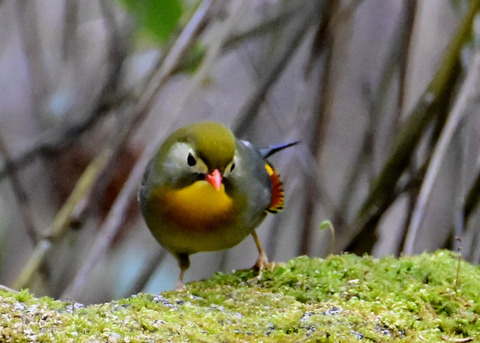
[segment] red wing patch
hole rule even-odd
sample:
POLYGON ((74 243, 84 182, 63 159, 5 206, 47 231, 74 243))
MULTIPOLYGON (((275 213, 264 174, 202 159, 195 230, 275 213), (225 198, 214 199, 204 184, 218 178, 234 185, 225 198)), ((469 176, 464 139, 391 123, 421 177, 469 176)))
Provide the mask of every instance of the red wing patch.
POLYGON ((270 177, 272 185, 272 194, 271 201, 269 207, 267 211, 271 213, 276 213, 283 210, 284 204, 284 195, 283 184, 280 178, 280 176, 276 171, 271 165, 267 163, 265 167, 270 177))

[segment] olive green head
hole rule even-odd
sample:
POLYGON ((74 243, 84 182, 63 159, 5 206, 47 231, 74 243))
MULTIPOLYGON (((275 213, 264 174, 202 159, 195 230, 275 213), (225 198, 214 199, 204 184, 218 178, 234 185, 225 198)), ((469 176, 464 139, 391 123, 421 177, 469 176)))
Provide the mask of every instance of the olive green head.
POLYGON ((204 162, 210 171, 218 168, 222 173, 226 167, 233 159, 236 147, 235 138, 231 130, 219 123, 206 121, 192 124, 178 130, 171 136, 176 136, 176 142, 183 143, 189 144, 200 160, 204 162))
POLYGON ((206 175, 217 169, 222 175, 232 167, 235 155, 236 147, 236 140, 231 130, 219 123, 206 121, 196 123, 180 128, 168 137, 158 151, 156 156, 152 161, 148 169, 144 179, 144 183, 160 186, 164 185, 170 188, 180 188, 199 180, 204 179, 206 175))

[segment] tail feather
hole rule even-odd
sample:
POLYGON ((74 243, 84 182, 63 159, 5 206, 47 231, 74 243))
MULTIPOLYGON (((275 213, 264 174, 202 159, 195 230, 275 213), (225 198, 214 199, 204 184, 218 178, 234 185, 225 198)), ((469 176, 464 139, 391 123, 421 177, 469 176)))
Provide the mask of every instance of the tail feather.
POLYGON ((296 141, 288 143, 287 143, 269 146, 270 147, 262 148, 258 149, 260 153, 265 159, 269 157, 277 152, 287 148, 295 145, 299 143, 301 141, 296 141))

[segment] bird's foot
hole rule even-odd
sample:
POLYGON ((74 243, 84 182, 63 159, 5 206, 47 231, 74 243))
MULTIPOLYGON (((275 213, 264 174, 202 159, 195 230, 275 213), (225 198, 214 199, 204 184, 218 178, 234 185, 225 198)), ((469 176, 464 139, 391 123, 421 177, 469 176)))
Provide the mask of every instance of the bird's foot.
POLYGON ((264 270, 272 271, 274 268, 276 264, 275 262, 270 262, 269 263, 268 258, 264 252, 262 250, 262 253, 260 253, 258 258, 256 262, 252 268, 254 270, 256 270, 260 272, 264 270))
POLYGON ((178 279, 175 285, 175 290, 177 291, 181 291, 183 290, 185 286, 182 280, 180 279, 178 279))

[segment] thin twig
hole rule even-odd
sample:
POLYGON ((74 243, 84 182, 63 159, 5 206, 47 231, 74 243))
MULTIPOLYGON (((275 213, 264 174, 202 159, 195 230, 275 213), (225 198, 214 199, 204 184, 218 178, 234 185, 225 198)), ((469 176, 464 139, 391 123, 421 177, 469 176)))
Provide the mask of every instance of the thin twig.
POLYGON ((18 174, 12 166, 8 163, 9 157, 9 153, 3 138, 3 134, 0 130, 0 153, 5 161, 5 168, 8 174, 11 181, 12 187, 19 209, 21 213, 21 217, 24 222, 27 234, 33 244, 37 243, 38 239, 38 231, 34 223, 32 211, 31 211, 28 198, 27 193, 23 186, 21 182, 18 174))
MULTIPOLYGON (((164 138, 159 135, 147 146, 131 172, 129 178, 122 189, 103 224, 100 229, 100 233, 91 248, 87 256, 85 257, 74 278, 66 288, 61 297, 65 298, 69 297, 73 298, 77 297, 87 279, 87 276, 96 264, 101 254, 105 251, 121 225, 126 211, 125 210, 135 196, 140 180, 149 161, 164 138)), ((159 91, 181 62, 188 51, 204 28, 204 24, 214 0, 205 0, 186 26, 166 56, 164 62, 156 73, 151 79, 150 83, 144 92, 133 112, 132 118, 142 118, 150 109, 159 91)))
MULTIPOLYGON (((60 151, 68 147, 83 133, 95 125, 111 108, 112 103, 110 102, 96 107, 87 116, 82 116, 81 120, 67 127, 61 125, 52 129, 48 130, 43 134, 41 134, 39 139, 29 149, 17 156, 11 158, 6 161, 13 169, 17 170, 31 163, 39 156, 52 154, 60 151)), ((0 180, 7 175, 7 171, 5 165, 0 168, 0 180)))
MULTIPOLYGON (((141 122, 141 118, 130 116, 118 116, 122 119, 118 122, 119 132, 113 132, 107 144, 107 149, 112 151, 111 157, 102 170, 96 182, 90 195, 90 198, 100 199, 110 181, 115 169, 115 165, 124 150, 128 140, 134 130, 141 122)), ((116 79, 112 81, 112 90, 120 80, 120 76, 122 64, 118 62, 125 59, 127 50, 125 37, 120 34, 121 30, 115 19, 113 14, 114 10, 110 1, 104 0, 99 0, 100 6, 108 33, 110 45, 109 43, 108 64, 110 67, 109 75, 117 75, 116 79), (114 86, 113 81, 116 82, 114 86)), ((74 213, 76 220, 81 221, 83 217, 87 212, 93 201, 86 201, 78 205, 74 213)), ((131 30, 127 29, 128 36, 131 30)))
MULTIPOLYGON (((336 86, 336 80, 331 79, 332 71, 334 67, 335 63, 334 57, 332 52, 334 44, 334 33, 325 29, 328 25, 328 18, 333 17, 339 9, 340 2, 328 2, 325 8, 322 12, 321 20, 319 21, 312 51, 320 49, 325 50, 325 58, 323 61, 323 72, 317 79, 317 93, 322 95, 317 97, 312 110, 311 120, 306 122, 304 141, 313 157, 316 162, 320 161, 322 150, 324 146, 326 129, 332 112, 332 106, 334 97, 333 93, 336 86)), ((297 253, 300 255, 309 254, 311 246, 313 231, 317 227, 313 223, 315 216, 315 212, 316 204, 318 200, 314 187, 306 187, 302 206, 303 210, 302 216, 303 220, 301 224, 302 228, 298 245, 298 249, 297 253)), ((316 182, 312 176, 308 175, 313 184, 316 182)), ((346 40, 342 43, 346 44, 346 40)))
POLYGON ((62 43, 63 57, 64 61, 67 61, 74 57, 77 50, 77 37, 76 33, 78 22, 78 10, 79 4, 78 0, 66 0, 64 6, 63 25, 64 27, 63 32, 62 43))
POLYGON ((467 133, 468 119, 474 116, 471 115, 464 120, 456 135, 455 139, 453 140, 454 148, 459 153, 454 155, 454 164, 459 166, 459 171, 455 180, 454 195, 453 226, 452 233, 456 239, 452 240, 452 246, 453 250, 457 250, 461 248, 462 238, 464 236, 466 229, 466 224, 463 212, 465 201, 467 173, 470 173, 470 160, 468 153, 472 146, 471 141, 472 135, 467 133))
MULTIPOLYGON (((108 68, 105 81, 99 93, 89 106, 82 104, 81 109, 88 107, 84 114, 78 116, 82 119, 68 126, 62 124, 43 133, 29 149, 17 156, 5 161, 8 164, 15 170, 23 167, 35 160, 39 156, 53 154, 71 146, 79 136, 91 128, 115 106, 120 106, 122 102, 129 99, 128 94, 124 94, 120 97, 117 93, 119 83, 121 76, 121 71, 126 57, 127 49, 125 36, 129 36, 130 30, 127 28, 125 35, 120 35, 118 27, 110 17, 106 14, 106 24, 109 29, 110 37, 108 53, 108 68)), ((7 175, 5 165, 0 170, 0 179, 7 175)))
POLYGON ((127 295, 135 294, 145 289, 145 287, 150 281, 155 271, 167 255, 167 251, 164 249, 159 249, 151 255, 146 263, 142 264, 140 272, 136 277, 135 281, 127 292, 127 295))
MULTIPOLYGON (((283 30, 289 33, 285 38, 286 43, 281 45, 282 49, 273 62, 273 67, 265 73, 259 68, 253 67, 256 76, 260 75, 264 76, 250 96, 245 102, 242 108, 236 118, 233 126, 233 130, 238 136, 243 134, 237 130, 239 126, 245 124, 241 131, 246 132, 251 126, 260 106, 268 106, 269 102, 265 98, 270 88, 275 84, 276 80, 286 67, 291 57, 297 49, 300 42, 292 40, 292 36, 301 41, 303 37, 301 33, 303 29, 307 30, 309 26, 307 22, 303 27, 304 17, 308 17, 312 14, 302 6, 305 2, 295 3, 294 8, 287 9, 275 18, 252 29, 234 38, 234 42, 238 39, 244 39, 252 37, 255 33, 262 34, 269 32, 281 22, 285 26, 287 21, 291 22, 290 26, 294 26, 293 33, 289 26, 283 30), (244 119, 245 115, 250 112, 251 114, 250 119, 244 119), (254 106, 258 108, 253 110, 254 106), (243 121, 247 120, 247 123, 243 121)), ((229 254, 228 250, 221 253, 219 269, 224 269, 227 265, 229 254)), ((226 43, 228 45, 223 44, 224 49, 230 44, 231 40, 227 36, 226 43)), ((233 15, 239 15, 233 11, 233 15)), ((279 221, 278 216, 274 220, 279 221)), ((274 244, 272 240, 270 244, 274 244)))
MULTIPOLYGON (((394 137, 394 133, 398 130, 404 110, 406 106, 406 97, 408 84, 407 81, 407 73, 410 60, 409 58, 412 45, 414 29, 417 11, 417 0, 408 0, 404 2, 404 15, 402 45, 399 61, 399 87, 396 112, 390 126, 388 136, 394 137)), ((408 193, 406 212, 400 230, 401 238, 397 241, 399 242, 396 246, 396 252, 399 254, 405 242, 408 224, 410 222, 415 204, 415 199, 418 194, 418 188, 412 188, 408 193)), ((416 172, 415 166, 410 165, 407 172, 412 179, 416 172)))
MULTIPOLYGON (((379 123, 382 119, 382 109, 385 101, 389 98, 388 93, 391 89, 392 81, 397 73, 400 72, 399 85, 399 93, 396 112, 387 130, 385 137, 394 137, 403 109, 405 83, 406 79, 404 75, 408 59, 408 53, 415 10, 411 8, 414 0, 407 0, 405 4, 405 12, 404 19, 398 21, 386 61, 382 69, 380 80, 372 96, 370 84, 365 84, 364 96, 367 100, 369 108, 369 119, 362 143, 358 156, 352 166, 352 170, 349 175, 337 212, 337 218, 345 217, 345 209, 351 207, 352 196, 359 186, 358 180, 362 175, 362 170, 367 167, 367 176, 369 183, 373 183, 379 165, 384 156, 374 153, 374 147, 382 146, 382 151, 386 151, 393 142, 389 141, 379 145, 378 140, 374 133, 380 127, 379 123)), ((368 237, 358 237, 349 243, 348 250, 362 252, 372 250, 376 241, 373 236, 376 232, 370 232, 368 237)), ((342 244, 351 238, 346 234, 341 236, 337 244, 342 244)))
POLYGON ((339 26, 341 23, 350 19, 359 5, 363 4, 363 0, 352 0, 341 8, 338 7, 341 3, 330 3, 330 6, 334 5, 338 8, 334 12, 328 11, 333 14, 325 18, 320 22, 311 47, 310 56, 305 68, 305 75, 310 74, 315 64, 316 59, 322 54, 326 42, 323 37, 333 36, 333 33, 337 31, 339 26))
POLYGON ((99 172, 108 159, 109 151, 103 151, 105 152, 95 159, 84 172, 80 178, 70 196, 55 217, 52 223, 42 235, 42 239, 37 244, 29 259, 22 269, 17 278, 14 282, 12 288, 19 289, 26 287, 30 281, 34 273, 37 272, 40 266, 43 262, 47 254, 53 246, 53 242, 64 235, 64 232, 68 229, 71 219, 71 215, 78 203, 83 200, 88 193, 99 172))
POLYGON ((312 6, 309 2, 307 15, 288 32, 288 36, 282 46, 282 50, 278 53, 277 58, 269 65, 269 69, 265 74, 265 76, 243 106, 236 118, 232 128, 238 137, 244 137, 264 100, 268 92, 281 75, 294 53, 300 45, 306 33, 318 17, 320 12, 321 14, 326 1, 314 1, 312 6))
POLYGON ((464 222, 467 223, 471 216, 471 215, 475 210, 478 206, 480 198, 480 171, 477 171, 476 177, 466 196, 465 205, 463 211, 464 222))
POLYGON ((222 49, 226 52, 237 47, 241 43, 245 41, 250 39, 259 37, 270 33, 276 29, 282 28, 285 25, 299 12, 301 6, 295 5, 294 8, 290 8, 284 9, 279 14, 272 18, 263 21, 257 25, 243 32, 237 33, 227 38, 222 45, 222 49))
POLYGON ((478 206, 480 202, 480 155, 476 164, 476 176, 468 192, 465 197, 465 202, 463 210, 464 223, 467 224, 472 214, 478 206))
POLYGON ((437 145, 434 152, 418 197, 416 203, 408 230, 404 250, 405 254, 413 254, 415 250, 415 244, 417 236, 424 218, 427 204, 430 197, 448 147, 463 117, 470 112, 472 103, 478 96, 478 90, 480 86, 480 52, 477 51, 466 74, 467 77, 463 84, 458 97, 448 118, 437 145))
MULTIPOLYGON (((18 293, 19 292, 15 290, 3 285, 0 285, 0 290, 6 292, 14 293, 18 293)), ((0 0, 0 4, 1 6, 1 2, 0 0)))
MULTIPOLYGON (((25 55, 28 74, 30 81, 31 103, 32 113, 38 113, 43 114, 46 96, 49 93, 50 85, 49 75, 46 68, 42 47, 42 41, 40 38, 40 32, 38 22, 38 18, 37 3, 33 1, 23 0, 18 0, 14 2, 17 10, 17 17, 20 28, 22 47, 25 55)), ((38 116, 33 115, 32 120, 38 119, 38 116)))
POLYGON ((375 230, 378 216, 386 209, 386 204, 390 202, 392 192, 400 177, 409 164, 416 147, 428 125, 435 119, 438 111, 435 110, 439 102, 449 98, 457 76, 461 50, 467 40, 470 36, 473 20, 480 7, 480 0, 474 0, 469 3, 469 8, 462 21, 459 28, 450 43, 436 74, 406 120, 397 136, 391 153, 374 183, 367 197, 358 213, 353 226, 353 234, 358 237, 369 230, 375 230))
MULTIPOLYGON (((411 49, 413 37, 413 31, 415 24, 417 9, 417 0, 407 0, 404 4, 404 19, 401 23, 402 27, 403 27, 399 46, 393 52, 398 61, 399 73, 399 91, 395 116, 390 129, 392 133, 395 132, 398 127, 405 108, 405 102, 407 90, 407 71, 409 63, 409 56, 411 49)), ((390 58, 394 58, 392 54, 390 58)))
POLYGON ((83 261, 74 278, 63 293, 61 298, 73 298, 77 297, 79 292, 87 280, 87 276, 96 264, 100 256, 110 244, 124 220, 126 209, 131 202, 135 197, 139 182, 150 157, 146 158, 148 147, 135 166, 112 207, 99 231, 99 233, 88 254, 83 261))

